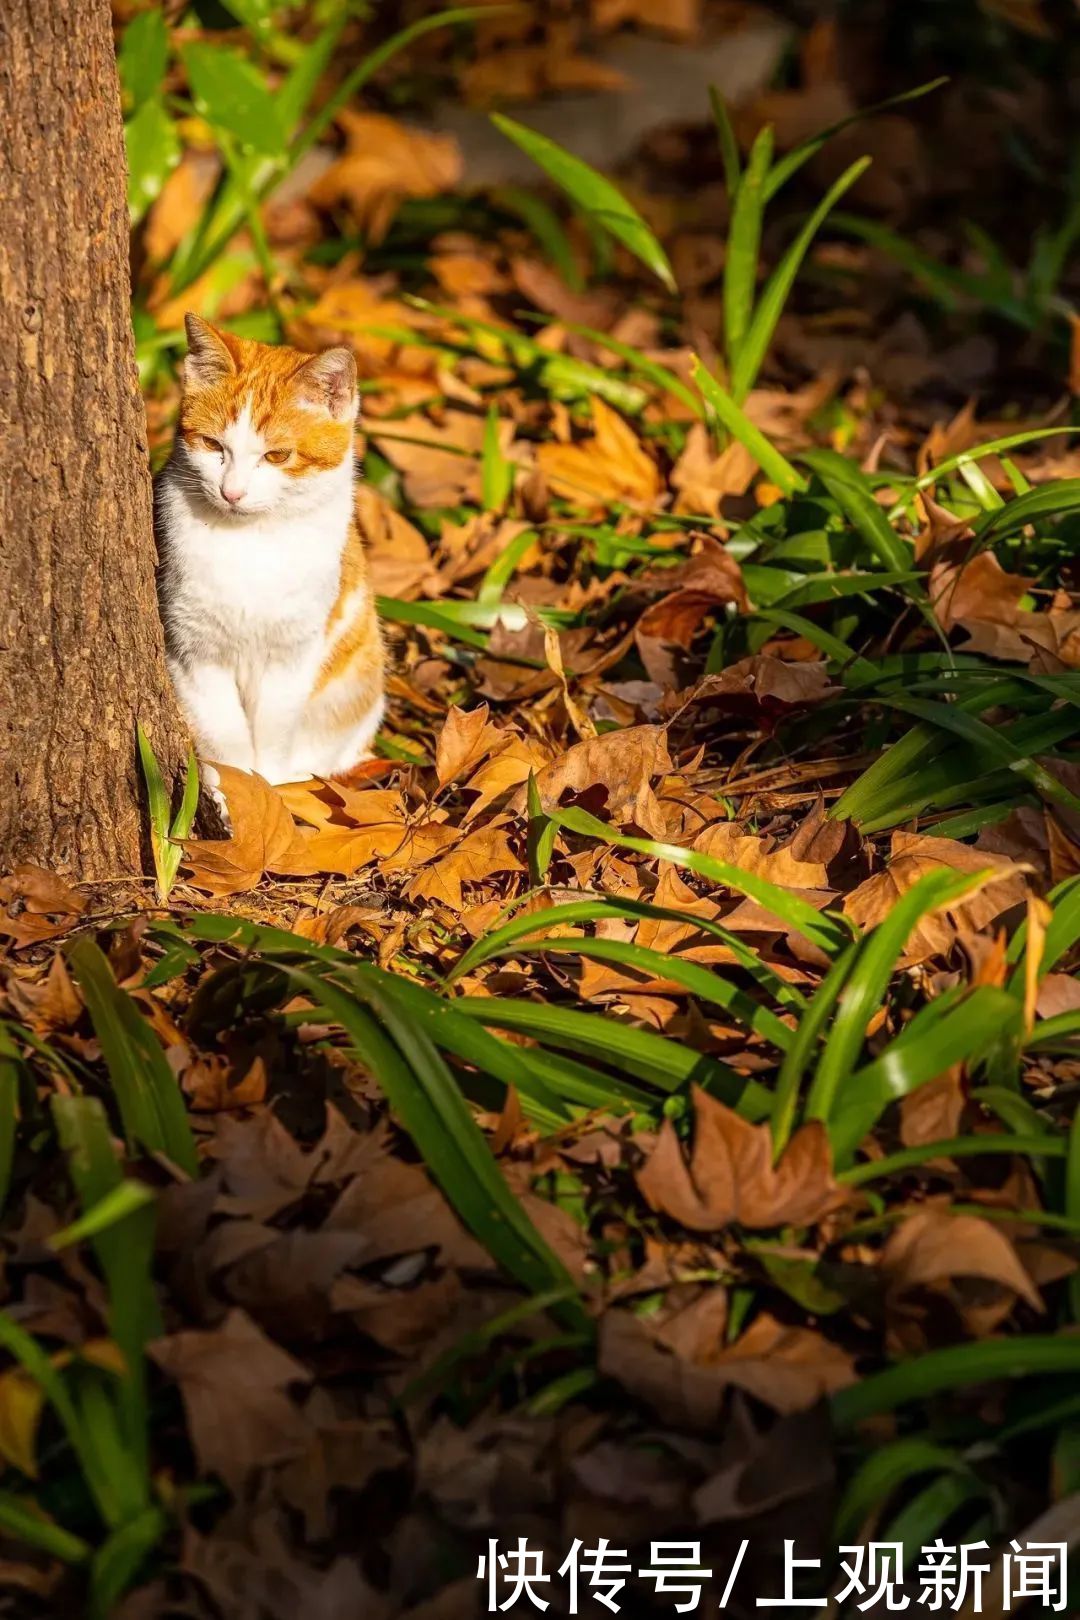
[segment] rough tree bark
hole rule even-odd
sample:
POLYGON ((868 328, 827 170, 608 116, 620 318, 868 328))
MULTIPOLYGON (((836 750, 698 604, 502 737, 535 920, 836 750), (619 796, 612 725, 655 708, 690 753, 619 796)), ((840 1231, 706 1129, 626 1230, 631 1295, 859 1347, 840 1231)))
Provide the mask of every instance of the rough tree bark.
POLYGON ((144 414, 136 377, 131 324, 125 154, 108 0, 0 0, 0 869, 28 859, 92 880, 140 870, 141 797, 134 748, 135 721, 140 717, 159 752, 172 762, 182 731, 167 678, 155 599, 151 499, 144 414))

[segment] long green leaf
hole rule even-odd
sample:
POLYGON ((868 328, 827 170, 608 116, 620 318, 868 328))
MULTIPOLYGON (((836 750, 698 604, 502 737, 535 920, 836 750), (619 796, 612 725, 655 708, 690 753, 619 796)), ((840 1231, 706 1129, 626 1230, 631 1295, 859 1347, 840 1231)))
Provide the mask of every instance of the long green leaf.
POLYGON ((94 1553, 90 1574, 90 1604, 92 1620, 106 1620, 135 1578, 149 1554, 161 1539, 169 1525, 166 1516, 160 1507, 152 1506, 116 1529, 94 1553))
POLYGON ((805 452, 799 457, 817 476, 865 541, 873 554, 884 567, 895 572, 910 572, 913 559, 912 549, 894 531, 884 510, 878 504, 854 465, 834 451, 819 449, 805 452))
POLYGON ((877 1516, 894 1491, 920 1474, 965 1469, 964 1461, 955 1453, 920 1436, 911 1436, 892 1441, 864 1459, 847 1485, 836 1514, 835 1527, 836 1540, 839 1545, 846 1544, 877 1516))
POLYGON ((7 1534, 65 1563, 75 1565, 86 1563, 92 1551, 89 1543, 52 1521, 32 1503, 8 1491, 0 1491, 0 1528, 7 1534))
POLYGON ((726 105, 716 86, 710 86, 710 102, 716 128, 725 174, 725 182, 729 199, 735 198, 741 176, 741 163, 738 144, 726 105))
POLYGON ((941 76, 912 89, 892 96, 844 117, 800 143, 776 163, 768 179, 766 197, 769 201, 792 175, 823 147, 834 135, 855 124, 925 96, 948 82, 948 76, 941 76))
POLYGON ((757 278, 764 203, 764 184, 772 161, 774 138, 772 127, 767 125, 760 130, 753 143, 745 171, 736 189, 727 239, 724 271, 723 296, 726 353, 729 371, 733 373, 745 335, 750 325, 757 278))
POLYGON ((581 808, 550 809, 545 813, 563 829, 583 836, 597 838, 616 847, 625 848, 684 867, 754 900, 779 920, 831 954, 850 939, 851 931, 841 920, 820 912, 796 894, 739 867, 706 854, 664 842, 622 834, 581 808))
POLYGON ((139 1145, 150 1151, 161 1151, 190 1176, 197 1174, 197 1154, 184 1101, 177 1081, 154 1034, 130 997, 117 986, 105 955, 90 937, 83 935, 68 947, 67 956, 83 995, 109 1071, 129 1146, 139 1145))
POLYGON ((1034 749, 1025 751, 1009 738, 1001 728, 989 725, 956 704, 938 703, 894 694, 884 700, 891 706, 953 734, 983 750, 1031 785, 1040 796, 1075 814, 1080 814, 1080 799, 1032 757, 1034 749))
POLYGON ((770 1093, 759 1083, 737 1074, 729 1067, 678 1042, 611 1017, 574 1008, 491 997, 463 998, 454 1001, 454 1008, 488 1026, 516 1031, 542 1042, 621 1066, 635 1079, 671 1093, 693 1083, 722 1100, 745 1117, 757 1121, 767 1116, 771 1105, 770 1093))
POLYGON ((1060 1372, 1080 1375, 1080 1335, 1039 1336, 1025 1335, 933 1350, 871 1376, 834 1394, 831 1400, 833 1423, 842 1435, 866 1419, 893 1410, 912 1401, 924 1401, 949 1389, 967 1389, 992 1381, 1060 1372))
MULTIPOLYGON (((354 982, 355 995, 304 968, 290 967, 285 970, 323 1012, 344 1029, 359 1056, 377 1078, 433 1176, 471 1231, 505 1269, 533 1294, 567 1287, 571 1280, 565 1268, 544 1242, 502 1177, 486 1142, 428 1033, 394 1008, 392 999, 357 978, 354 982)), ((587 1319, 575 1299, 560 1308, 575 1328, 587 1325, 587 1319)))
POLYGON ((706 402, 726 431, 746 449, 769 479, 788 497, 805 488, 805 482, 796 470, 749 419, 734 399, 705 368, 699 358, 695 356, 692 369, 692 378, 706 402))
POLYGON ((860 1186, 940 1160, 998 1154, 1037 1156, 1055 1158, 1066 1156, 1067 1144, 1063 1137, 1006 1133, 986 1133, 981 1135, 944 1139, 899 1150, 880 1159, 871 1160, 840 1172, 837 1179, 846 1185, 860 1186))
POLYGON ((1039 486, 984 517, 973 526, 980 544, 984 546, 1025 525, 1043 518, 1060 516, 1080 509, 1080 478, 1060 480, 1039 486))
POLYGON ((839 199, 858 179, 869 165, 870 158, 862 158, 853 163, 834 183, 814 210, 772 274, 761 294, 750 326, 741 345, 731 376, 731 390, 736 401, 741 403, 753 387, 765 358, 775 330, 809 246, 824 220, 839 199))
POLYGON ((864 1041, 868 1022, 881 1005, 896 963, 917 923, 929 913, 955 903, 976 886, 985 874, 960 874, 948 869, 927 873, 896 901, 886 918, 867 936, 844 987, 838 1010, 815 1074, 806 1105, 807 1118, 829 1121, 834 1112, 840 1087, 851 1074, 864 1041))
POLYGON ((808 1009, 797 1025, 794 1038, 786 1052, 778 1075, 770 1121, 774 1159, 778 1159, 790 1137, 797 1117, 799 1093, 805 1075, 812 1065, 818 1042, 841 994, 859 950, 859 942, 851 941, 835 959, 812 999, 808 1009))
POLYGON ((681 958, 676 954, 661 952, 629 942, 597 938, 571 938, 545 937, 541 939, 526 939, 499 947, 496 955, 510 955, 531 953, 574 954, 584 958, 632 968, 651 978, 665 978, 674 981, 709 1004, 718 1006, 784 1052, 791 1044, 792 1032, 772 1011, 756 1002, 743 991, 707 967, 681 958))
POLYGON ((285 149, 285 133, 276 103, 261 74, 248 58, 231 49, 201 41, 186 45, 181 52, 197 107, 210 123, 233 137, 254 152, 271 157, 281 157, 285 149))
POLYGON ((691 912, 611 895, 555 905, 542 911, 521 914, 477 939, 455 966, 447 981, 452 984, 484 963, 513 941, 548 929, 618 917, 665 920, 683 924, 717 939, 729 949, 743 968, 766 990, 793 1010, 804 1011, 807 1005, 804 997, 735 934, 711 919, 697 916, 691 912))
POLYGON ((889 1104, 908 1095, 962 1061, 973 1067, 1020 1017, 1020 1006, 1009 993, 991 986, 979 986, 940 1016, 934 1003, 922 1010, 878 1058, 851 1076, 838 1095, 828 1125, 835 1158, 842 1163, 866 1137, 889 1104))
POLYGON ((501 114, 491 114, 492 122, 565 191, 582 214, 616 239, 655 275, 669 291, 675 292, 675 279, 665 251, 645 222, 614 185, 589 165, 548 138, 501 114))
POLYGON ((150 1493, 145 1345, 162 1331, 152 1278, 155 1225, 154 1196, 144 1184, 124 1179, 113 1149, 112 1138, 104 1108, 96 1098, 55 1095, 51 1103, 61 1149, 68 1154, 69 1168, 83 1211, 81 1218, 52 1240, 58 1250, 85 1239, 90 1240, 107 1282, 110 1329, 127 1365, 119 1394, 125 1428, 126 1451, 140 1473, 141 1497, 144 1504, 150 1493))

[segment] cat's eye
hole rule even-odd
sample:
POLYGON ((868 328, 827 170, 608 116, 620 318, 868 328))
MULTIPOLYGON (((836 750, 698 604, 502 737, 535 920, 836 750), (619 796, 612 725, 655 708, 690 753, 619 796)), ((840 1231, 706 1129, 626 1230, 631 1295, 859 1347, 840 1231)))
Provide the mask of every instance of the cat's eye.
POLYGON ((204 435, 196 435, 193 440, 194 448, 219 454, 223 454, 223 447, 221 443, 214 438, 204 435))
POLYGON ((283 448, 281 449, 275 449, 265 452, 263 459, 268 463, 276 466, 284 464, 289 458, 292 452, 288 449, 283 448))

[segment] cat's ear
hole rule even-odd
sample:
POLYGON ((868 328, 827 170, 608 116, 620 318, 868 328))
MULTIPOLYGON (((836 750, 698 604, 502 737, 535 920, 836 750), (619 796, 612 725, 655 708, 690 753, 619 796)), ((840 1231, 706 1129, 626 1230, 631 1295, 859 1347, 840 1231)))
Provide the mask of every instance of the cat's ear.
POLYGON ((236 372, 236 366, 234 357, 226 336, 196 314, 190 312, 185 315, 185 325, 188 342, 188 353, 183 363, 183 379, 186 387, 193 388, 209 386, 236 372))
POLYGON ((355 418, 359 402, 356 389, 357 373, 355 360, 351 351, 343 346, 326 350, 304 363, 295 375, 295 383, 302 402, 327 410, 335 420, 346 421, 355 418))

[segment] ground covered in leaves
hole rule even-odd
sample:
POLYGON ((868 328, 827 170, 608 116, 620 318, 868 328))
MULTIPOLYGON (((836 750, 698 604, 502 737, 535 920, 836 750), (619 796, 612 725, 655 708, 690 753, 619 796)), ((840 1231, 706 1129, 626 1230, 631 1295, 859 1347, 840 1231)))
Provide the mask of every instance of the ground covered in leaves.
MULTIPOLYGON (((750 1546, 729 1609, 781 1593, 784 1537, 833 1578, 838 1544, 987 1539, 993 1549, 1065 1505, 1050 1540, 1078 1538, 1080 1141, 1072 1125, 1080 1071, 1080 610, 1067 322, 1020 321, 974 249, 913 223, 954 280, 914 290, 879 235, 959 184, 927 166, 918 108, 845 132, 841 166, 865 149, 877 160, 845 202, 865 227, 820 238, 737 416, 720 418, 694 357, 725 386, 725 272, 734 230, 713 136, 700 121, 657 140, 625 185, 675 270, 676 296, 549 193, 473 193, 451 136, 399 123, 385 86, 376 111, 346 107, 265 211, 265 240, 245 234, 192 284, 175 267, 223 174, 213 116, 190 114, 183 155, 137 232, 137 324, 154 453, 167 447, 176 396, 169 369, 184 308, 308 348, 347 342, 363 376, 364 476, 356 502, 392 650, 389 715, 376 759, 348 779, 281 788, 226 770, 229 836, 188 838, 168 907, 134 884, 85 892, 30 868, 0 882, 4 1345, 14 1359, 0 1377, 0 1527, 10 1612, 70 1611, 100 1544, 90 1591, 126 1616, 468 1616, 484 1608, 477 1557, 524 1535, 555 1571, 573 1543, 608 1539, 643 1567, 654 1539, 699 1540, 714 1608, 744 1539, 750 1546)), ((788 81, 737 111, 737 139, 772 121, 780 154, 855 105, 835 29, 807 34, 788 81)), ((505 18, 460 63, 460 88, 482 100, 494 60, 534 94, 573 56, 570 38, 505 18)), ((763 270, 783 258, 796 204, 763 238, 763 270)), ((801 195, 809 207, 838 172, 814 163, 801 195)), ((931 116, 947 129, 973 92, 963 85, 931 116)), ((411 61, 421 86, 439 60, 430 36, 411 61)), ((645 1585, 626 1612, 671 1612, 645 1585)), ((656 21, 635 5, 592 24, 656 21)), ((675 31, 692 41, 702 18, 685 6, 675 31)))

